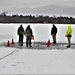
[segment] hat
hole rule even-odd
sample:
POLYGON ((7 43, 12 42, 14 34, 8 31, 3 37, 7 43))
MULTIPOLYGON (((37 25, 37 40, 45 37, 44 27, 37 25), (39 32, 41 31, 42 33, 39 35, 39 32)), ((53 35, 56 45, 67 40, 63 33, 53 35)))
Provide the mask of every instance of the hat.
POLYGON ((22 24, 19 26, 22 27, 22 24))

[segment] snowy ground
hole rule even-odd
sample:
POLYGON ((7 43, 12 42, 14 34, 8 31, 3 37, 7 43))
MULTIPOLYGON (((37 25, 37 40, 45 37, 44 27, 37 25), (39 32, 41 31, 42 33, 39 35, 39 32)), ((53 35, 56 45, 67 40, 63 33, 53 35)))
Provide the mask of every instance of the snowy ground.
MULTIPOLYGON (((67 44, 67 40, 65 36, 64 38, 64 35, 66 28, 59 26, 59 25, 57 26, 59 30, 58 35, 62 36, 61 37, 57 36, 57 44, 52 44, 51 36, 47 34, 45 35, 43 34, 45 33, 40 31, 44 31, 43 30, 45 31, 46 34, 48 31, 49 25, 47 25, 47 27, 45 27, 45 25, 44 24, 44 28, 43 27, 39 27, 43 29, 36 32, 36 30, 38 30, 38 25, 36 26, 32 26, 34 31, 35 39, 35 41, 31 41, 33 42, 32 44, 32 48, 26 48, 25 41, 24 42, 23 48, 22 46, 21 48, 16 41, 13 46, 12 43, 10 47, 5 46, 7 45, 7 41, 12 39, 13 36, 15 42, 18 38, 15 32, 16 32, 16 28, 20 26, 16 26, 12 24, 11 27, 9 25, 5 24, 3 24, 3 27, 1 24, 0 29, 0 34, 1 38, 0 39, 1 39, 0 46, 0 74, 75 74, 75 48, 74 35, 73 35, 72 40, 71 48, 66 48, 67 44), (51 43, 50 47, 47 47, 46 42, 47 44, 48 39, 50 39, 51 43), (44 42, 39 42, 39 44, 37 41, 42 41, 44 42), (60 33, 60 30, 63 30, 63 32, 61 31, 60 33), (10 30, 7 29, 10 28, 10 30), (39 34, 39 32, 39 31, 41 32, 39 34), (14 27, 14 32, 13 30, 14 27), (39 37, 37 36, 40 35, 39 37), (9 28, 6 28, 7 27, 9 28), (6 29, 3 29, 4 28, 6 29), (45 29, 46 28, 46 31, 45 29), (35 42, 36 41, 36 44, 35 42)), ((73 34, 74 34, 74 25, 73 27, 73 34)), ((49 33, 50 35, 50 32, 49 33)))
POLYGON ((57 44, 55 45, 56 44, 51 44, 51 46, 50 47, 46 47, 46 44, 44 43, 32 43, 32 47, 33 46, 30 50, 30 48, 26 48, 25 44, 25 42, 23 47, 21 47, 17 44, 19 43, 15 43, 13 46, 11 43, 11 47, 7 47, 6 44, 7 43, 5 43, 1 45, 0 48, 0 74, 75 74, 75 49, 74 51, 75 47, 74 44, 71 46, 72 47, 67 49, 66 46, 68 44, 64 43, 57 44))

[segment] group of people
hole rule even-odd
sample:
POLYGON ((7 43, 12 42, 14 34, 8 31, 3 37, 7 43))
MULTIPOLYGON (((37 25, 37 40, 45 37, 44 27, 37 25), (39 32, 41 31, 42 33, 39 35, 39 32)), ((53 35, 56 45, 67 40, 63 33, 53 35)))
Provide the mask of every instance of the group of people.
POLYGON ((23 46, 23 39, 25 34, 26 38, 26 47, 29 47, 27 46, 32 47, 31 44, 31 38, 33 33, 31 27, 30 29, 30 25, 29 24, 25 30, 24 29, 22 25, 21 24, 17 31, 17 33, 19 36, 19 45, 22 46, 23 46))
MULTIPOLYGON (((23 45, 23 39, 25 34, 26 38, 26 47, 29 47, 27 46, 32 47, 31 44, 31 38, 33 34, 33 32, 29 24, 25 30, 24 29, 22 25, 21 24, 17 31, 17 33, 19 36, 19 43, 22 47, 23 45)), ((68 49, 71 45, 71 41, 72 33, 72 29, 71 25, 68 25, 68 28, 65 35, 67 37, 68 43, 67 47, 68 49)), ((51 30, 51 34, 53 39, 53 43, 56 44, 57 42, 56 41, 56 37, 57 31, 58 31, 56 26, 53 24, 53 26, 51 30)))
MULTIPOLYGON (((70 24, 69 23, 67 30, 65 34, 65 37, 67 37, 68 43, 67 48, 70 48, 71 44, 72 31, 72 28, 70 24)), ((51 30, 51 34, 53 39, 53 43, 56 44, 56 36, 57 32, 57 28, 53 23, 53 26, 51 30)))

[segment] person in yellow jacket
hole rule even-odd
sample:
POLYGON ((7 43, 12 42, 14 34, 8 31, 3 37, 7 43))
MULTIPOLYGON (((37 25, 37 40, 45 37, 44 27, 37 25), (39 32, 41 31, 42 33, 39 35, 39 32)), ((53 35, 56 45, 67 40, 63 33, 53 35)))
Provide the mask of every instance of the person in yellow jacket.
POLYGON ((70 24, 69 23, 68 28, 65 35, 67 37, 68 43, 68 44, 67 48, 70 48, 71 42, 72 32, 72 28, 70 24))

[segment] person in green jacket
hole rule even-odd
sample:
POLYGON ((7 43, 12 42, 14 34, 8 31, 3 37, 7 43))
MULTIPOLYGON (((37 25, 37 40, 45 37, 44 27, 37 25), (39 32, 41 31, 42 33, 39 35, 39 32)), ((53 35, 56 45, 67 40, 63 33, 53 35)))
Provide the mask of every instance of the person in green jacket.
POLYGON ((71 42, 72 32, 72 28, 70 24, 69 23, 68 28, 65 35, 67 37, 68 43, 68 44, 67 48, 70 48, 71 42))

